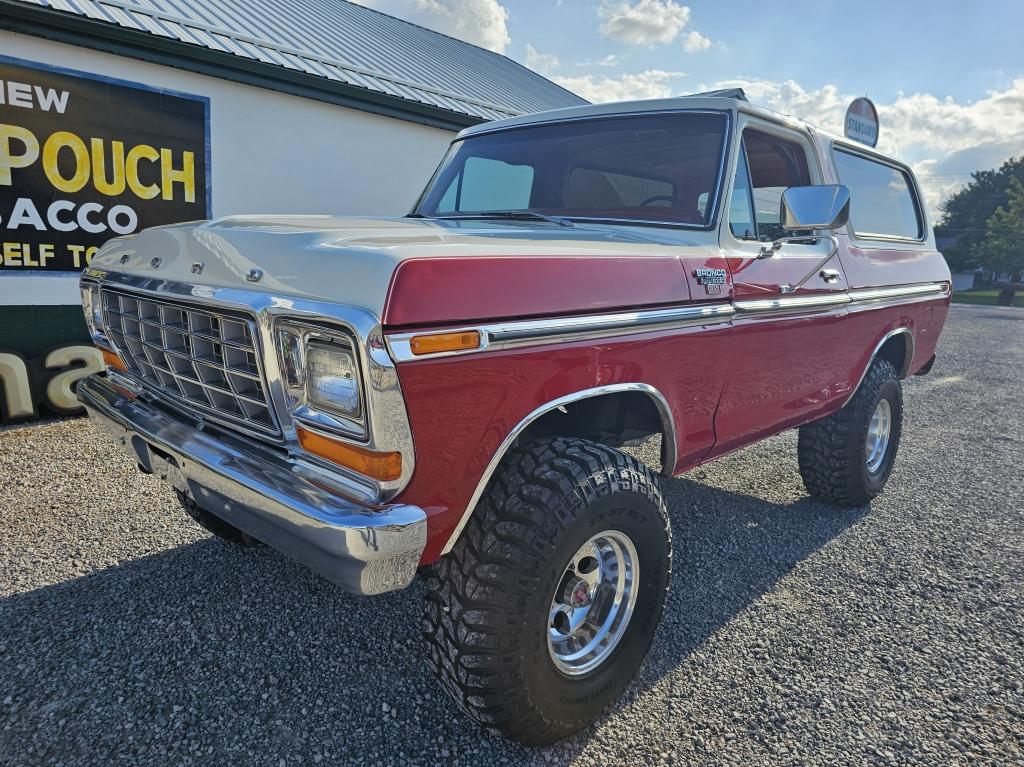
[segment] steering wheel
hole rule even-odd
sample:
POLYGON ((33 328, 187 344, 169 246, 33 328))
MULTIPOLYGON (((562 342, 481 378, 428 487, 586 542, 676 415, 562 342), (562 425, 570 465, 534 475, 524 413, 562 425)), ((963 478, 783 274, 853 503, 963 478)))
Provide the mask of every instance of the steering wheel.
POLYGON ((665 202, 669 203, 669 206, 681 207, 682 200, 678 196, 667 194, 663 194, 659 195, 654 195, 647 198, 640 203, 640 207, 645 207, 657 202, 665 202))

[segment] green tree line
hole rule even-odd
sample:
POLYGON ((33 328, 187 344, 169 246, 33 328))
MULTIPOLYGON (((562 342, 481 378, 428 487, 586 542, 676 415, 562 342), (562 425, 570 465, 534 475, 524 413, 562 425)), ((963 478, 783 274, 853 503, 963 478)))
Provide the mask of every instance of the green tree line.
POLYGON ((1021 281, 1024 270, 1024 157, 1008 159, 997 170, 986 170, 973 173, 971 182, 948 198, 941 206, 941 217, 936 229, 937 238, 952 237, 952 243, 941 248, 952 270, 959 271, 979 267, 998 272, 1008 272, 1014 281, 1021 281))

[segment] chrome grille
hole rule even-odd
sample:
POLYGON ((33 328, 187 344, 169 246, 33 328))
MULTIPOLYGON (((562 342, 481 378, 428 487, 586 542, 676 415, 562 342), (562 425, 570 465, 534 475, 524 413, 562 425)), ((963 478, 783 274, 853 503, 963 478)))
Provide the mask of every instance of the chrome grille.
POLYGON ((217 419, 260 434, 277 436, 279 432, 271 411, 257 347, 254 321, 243 317, 218 313, 186 304, 155 300, 135 294, 103 289, 102 301, 106 332, 135 378, 184 405, 197 409, 217 419))

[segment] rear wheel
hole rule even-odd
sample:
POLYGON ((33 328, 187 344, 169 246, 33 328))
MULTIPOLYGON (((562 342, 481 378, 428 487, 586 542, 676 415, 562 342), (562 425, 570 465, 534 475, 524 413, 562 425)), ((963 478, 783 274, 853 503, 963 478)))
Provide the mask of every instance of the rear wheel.
POLYGON ((423 626, 432 665, 447 691, 469 715, 484 726, 532 745, 546 744, 569 736, 593 721, 630 683, 645 656, 661 616, 670 573, 671 547, 666 511, 657 479, 647 467, 617 450, 584 440, 558 438, 538 441, 512 451, 501 466, 452 552, 430 569, 423 626))
POLYGON ((221 539, 238 546, 245 547, 255 547, 263 545, 259 540, 249 535, 241 530, 198 506, 191 498, 176 490, 175 492, 185 512, 197 523, 206 530, 221 539))
POLYGON ((826 502, 847 506, 862 505, 869 502, 882 491, 892 471, 902 431, 902 387, 892 363, 876 358, 853 398, 841 409, 824 419, 801 427, 799 431, 798 452, 800 471, 807 490, 814 496, 826 502))

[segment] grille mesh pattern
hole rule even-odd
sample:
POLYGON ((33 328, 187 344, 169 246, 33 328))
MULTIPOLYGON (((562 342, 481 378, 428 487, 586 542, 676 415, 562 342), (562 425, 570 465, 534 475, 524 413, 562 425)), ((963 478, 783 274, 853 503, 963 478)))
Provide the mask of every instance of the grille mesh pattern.
POLYGON ((189 305, 165 302, 104 289, 102 295, 106 333, 135 377, 177 400, 227 421, 264 434, 279 434, 269 406, 256 348, 252 321, 199 309, 189 305))

